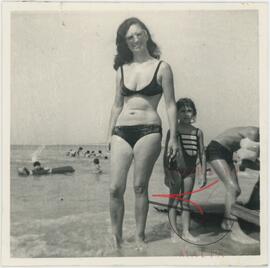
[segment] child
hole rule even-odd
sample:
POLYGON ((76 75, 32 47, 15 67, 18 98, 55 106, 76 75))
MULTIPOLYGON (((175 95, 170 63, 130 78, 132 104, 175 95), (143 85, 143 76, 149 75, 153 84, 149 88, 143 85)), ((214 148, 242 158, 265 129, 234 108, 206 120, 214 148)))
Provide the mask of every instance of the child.
POLYGON ((90 158, 90 151, 88 150, 84 153, 84 157, 90 158))
MULTIPOLYGON (((165 145, 164 158, 165 183, 170 189, 170 194, 177 194, 187 192, 191 192, 193 188, 195 180, 196 166, 199 158, 201 164, 202 172, 202 179, 200 182, 202 188, 206 183, 206 159, 204 151, 203 132, 199 129, 191 125, 195 122, 195 120, 197 113, 194 102, 188 98, 182 98, 177 101, 177 118, 178 122, 177 127, 177 138, 180 150, 176 157, 171 162, 167 153, 167 149, 169 138, 169 131, 168 131, 165 145)), ((185 240, 193 242, 199 241, 198 239, 192 236, 189 231, 190 223, 190 210, 188 202, 182 202, 182 224, 183 228, 181 237, 185 240)), ((172 229, 171 236, 172 234, 172 241, 175 242, 177 237, 176 233, 179 233, 177 227, 177 215, 176 210, 179 200, 170 197, 169 202, 169 216, 172 229)), ((186 200, 190 200, 191 194, 186 194, 179 197, 186 200)))
POLYGON ((80 155, 83 150, 83 148, 81 147, 79 147, 76 153, 78 157, 79 155, 80 157, 80 155))
POLYGON ((91 151, 90 157, 96 157, 96 155, 95 151, 91 151))
POLYGON ((99 150, 96 156, 96 157, 101 158, 103 157, 103 154, 101 150, 99 150))
POLYGON ((33 164, 34 169, 33 167, 31 174, 34 175, 40 175, 47 174, 51 172, 51 169, 47 167, 46 168, 42 167, 40 162, 39 161, 35 161, 33 164))
POLYGON ((40 172, 38 171, 42 171, 45 169, 40 165, 42 164, 38 161, 35 161, 33 164, 33 171, 40 172))
POLYGON ((95 168, 94 173, 98 174, 102 173, 101 167, 100 166, 100 162, 98 158, 94 158, 93 161, 95 168))

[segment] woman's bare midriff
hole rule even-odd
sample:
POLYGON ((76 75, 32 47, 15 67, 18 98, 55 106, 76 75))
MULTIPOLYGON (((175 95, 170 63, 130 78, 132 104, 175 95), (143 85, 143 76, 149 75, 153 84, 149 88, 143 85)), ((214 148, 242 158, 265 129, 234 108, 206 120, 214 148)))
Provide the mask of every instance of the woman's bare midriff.
POLYGON ((161 125, 161 120, 157 112, 157 108, 161 95, 157 95, 157 96, 146 97, 142 96, 133 96, 126 99, 124 105, 123 109, 117 120, 116 126, 130 125, 151 124, 161 125))

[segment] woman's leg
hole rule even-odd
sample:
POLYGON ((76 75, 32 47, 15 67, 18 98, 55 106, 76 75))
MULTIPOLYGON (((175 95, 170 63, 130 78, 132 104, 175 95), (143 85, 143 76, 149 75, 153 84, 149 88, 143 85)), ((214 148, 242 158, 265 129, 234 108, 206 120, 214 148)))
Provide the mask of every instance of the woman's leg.
MULTIPOLYGON (((182 238, 186 240, 191 242, 195 242, 199 240, 191 235, 189 230, 190 228, 190 203, 185 201, 182 201, 183 206, 182 219, 183 230, 182 234, 182 238)), ((183 180, 183 184, 182 193, 187 192, 190 194, 186 194, 182 196, 181 197, 185 200, 190 200, 191 195, 190 192, 192 192, 194 186, 195 178, 195 174, 191 174, 183 180)))
POLYGON ((218 160, 214 160, 210 163, 214 170, 218 176, 222 181, 224 184, 226 189, 225 204, 225 209, 224 220, 222 224, 222 228, 225 230, 230 230, 233 222, 229 219, 235 218, 231 216, 231 208, 234 203, 235 203, 237 198, 241 192, 238 182, 236 171, 234 167, 230 167, 228 163, 225 160, 221 159, 216 159, 218 160))
POLYGON ((111 172, 110 195, 110 212, 112 228, 112 232, 115 240, 115 246, 119 248, 122 241, 122 229, 124 213, 124 194, 126 186, 127 175, 133 158, 133 154, 132 149, 126 141, 121 138, 117 136, 113 136, 111 142, 111 172))
POLYGON ((148 185, 151 174, 155 163, 160 153, 161 149, 161 135, 158 133, 152 133, 154 134, 149 134, 143 137, 138 141, 134 147, 134 181, 135 203, 135 207, 136 231, 136 238, 137 242, 143 242, 145 238, 145 229, 148 210, 149 206, 148 201, 148 185))

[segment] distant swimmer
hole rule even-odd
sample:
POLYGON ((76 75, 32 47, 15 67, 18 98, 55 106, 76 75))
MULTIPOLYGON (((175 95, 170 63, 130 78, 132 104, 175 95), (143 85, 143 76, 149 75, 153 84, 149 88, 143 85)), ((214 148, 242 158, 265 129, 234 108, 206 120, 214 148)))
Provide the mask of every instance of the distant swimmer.
POLYGON ((94 158, 93 161, 95 168, 94 173, 98 174, 102 173, 101 167, 100 166, 100 162, 98 158, 94 158))
POLYGON ((91 151, 90 156, 91 157, 95 157, 96 155, 95 151, 93 151, 95 150, 91 151))
POLYGON ((102 158, 103 156, 103 154, 101 150, 99 150, 96 156, 102 158))
POLYGON ((78 157, 79 155, 80 157, 80 155, 83 150, 83 148, 81 147, 79 147, 76 153, 78 157))
POLYGON ((77 152, 75 150, 71 149, 65 154, 68 156, 72 157, 76 157, 77 152))
POLYGON ((28 170, 26 167, 20 168, 18 170, 18 174, 21 176, 38 175, 50 174, 51 173, 51 169, 50 168, 46 168, 42 167, 40 162, 39 161, 35 161, 33 164, 33 168, 32 170, 28 170))
POLYGON ((84 157, 90 157, 90 151, 88 150, 84 153, 84 157))
POLYGON ((77 153, 78 152, 72 149, 71 149, 65 154, 68 156, 72 157, 76 157, 77 153))
POLYGON ((33 169, 31 170, 27 169, 26 167, 18 168, 18 174, 19 176, 23 176, 25 177, 30 175, 37 176, 55 174, 61 174, 72 173, 76 170, 73 167, 69 166, 58 167, 54 168, 50 168, 46 167, 46 168, 41 167, 41 165, 37 163, 36 163, 33 169))
POLYGON ((33 169, 32 171, 33 175, 39 174, 45 172, 46 172, 50 170, 51 169, 42 167, 40 162, 39 161, 35 161, 33 164, 33 169))

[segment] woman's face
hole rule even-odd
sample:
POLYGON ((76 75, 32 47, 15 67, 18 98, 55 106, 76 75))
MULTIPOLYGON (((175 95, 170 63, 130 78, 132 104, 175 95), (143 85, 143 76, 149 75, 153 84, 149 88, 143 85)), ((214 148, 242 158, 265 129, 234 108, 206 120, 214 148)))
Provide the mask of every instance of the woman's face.
POLYGON ((134 24, 132 25, 131 25, 127 32, 125 37, 128 48, 132 51, 130 52, 137 52, 143 50, 147 48, 147 41, 148 39, 147 32, 143 29, 138 24, 134 24))

